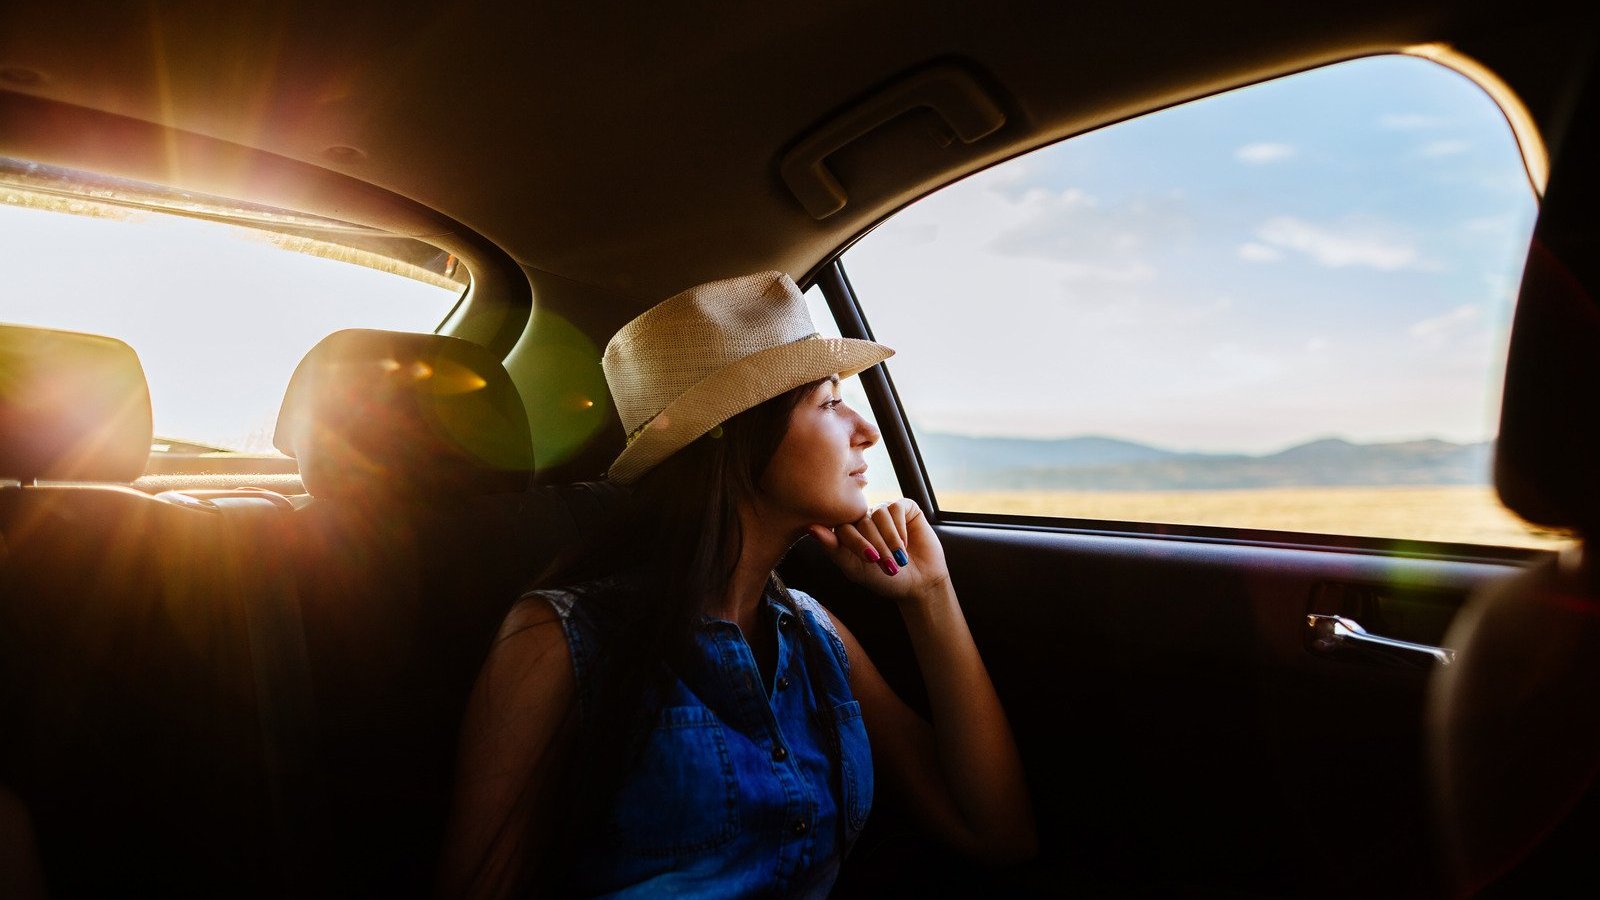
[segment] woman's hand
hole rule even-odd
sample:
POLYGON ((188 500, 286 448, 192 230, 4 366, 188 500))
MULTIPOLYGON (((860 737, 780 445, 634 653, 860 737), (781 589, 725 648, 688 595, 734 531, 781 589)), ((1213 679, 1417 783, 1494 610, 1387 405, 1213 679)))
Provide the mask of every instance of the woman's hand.
POLYGON ((914 501, 904 498, 873 507, 859 520, 832 528, 816 523, 807 528, 848 578, 902 604, 908 601, 924 602, 939 597, 948 585, 949 577, 942 548, 930 524, 914 501))
POLYGON ((1028 859, 1037 852, 1037 840, 1019 755, 1006 716, 970 633, 949 576, 943 551, 931 524, 912 500, 903 499, 871 509, 861 520, 831 528, 816 523, 807 527, 848 578, 896 601, 925 683, 933 723, 925 722, 895 694, 844 625, 833 619, 851 658, 850 680, 886 783, 908 802, 917 819, 948 845, 982 860, 1004 864, 1028 859), (904 565, 894 560, 896 548, 906 556, 904 565))

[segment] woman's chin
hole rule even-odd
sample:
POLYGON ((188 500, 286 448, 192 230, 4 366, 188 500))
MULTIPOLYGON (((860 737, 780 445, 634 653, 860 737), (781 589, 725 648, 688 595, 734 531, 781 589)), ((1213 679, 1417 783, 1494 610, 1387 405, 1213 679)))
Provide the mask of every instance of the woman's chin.
POLYGON ((838 524, 850 524, 858 521, 866 516, 870 508, 863 495, 858 494, 855 500, 856 502, 841 510, 841 514, 850 516, 838 524))

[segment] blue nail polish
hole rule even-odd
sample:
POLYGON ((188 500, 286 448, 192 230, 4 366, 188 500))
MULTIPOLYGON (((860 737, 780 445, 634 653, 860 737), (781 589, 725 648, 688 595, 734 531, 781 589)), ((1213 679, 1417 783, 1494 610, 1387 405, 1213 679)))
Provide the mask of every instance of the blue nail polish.
POLYGON ((899 566, 904 567, 909 565, 908 557, 903 549, 896 548, 892 550, 892 554, 899 566))

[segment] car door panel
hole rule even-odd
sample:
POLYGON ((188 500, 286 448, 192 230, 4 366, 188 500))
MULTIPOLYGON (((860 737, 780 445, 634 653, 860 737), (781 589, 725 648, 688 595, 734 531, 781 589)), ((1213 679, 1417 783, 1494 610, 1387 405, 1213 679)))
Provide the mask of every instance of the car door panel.
MULTIPOLYGON (((1428 669, 1367 656, 1321 655, 1311 647, 1306 615, 1353 592, 1399 622, 1413 606, 1428 610, 1416 618, 1441 631, 1451 609, 1482 584, 1517 570, 1514 561, 1478 562, 983 525, 943 524, 938 529, 965 612, 1013 723, 1028 769, 1043 846, 1033 879, 1042 886, 1054 879, 1163 891, 1224 891, 1266 896, 1426 896, 1440 892, 1429 835, 1420 741, 1428 669)), ((841 581, 818 555, 801 551, 790 561, 790 579, 829 601, 910 703, 919 701, 914 665, 892 610, 841 581)))

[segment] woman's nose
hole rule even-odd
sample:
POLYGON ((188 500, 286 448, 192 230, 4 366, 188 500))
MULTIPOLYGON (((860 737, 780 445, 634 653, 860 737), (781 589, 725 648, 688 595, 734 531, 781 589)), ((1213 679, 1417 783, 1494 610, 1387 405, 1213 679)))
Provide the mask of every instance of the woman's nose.
POLYGON ((856 412, 858 445, 868 449, 877 444, 881 438, 881 434, 874 424, 859 413, 856 412))

